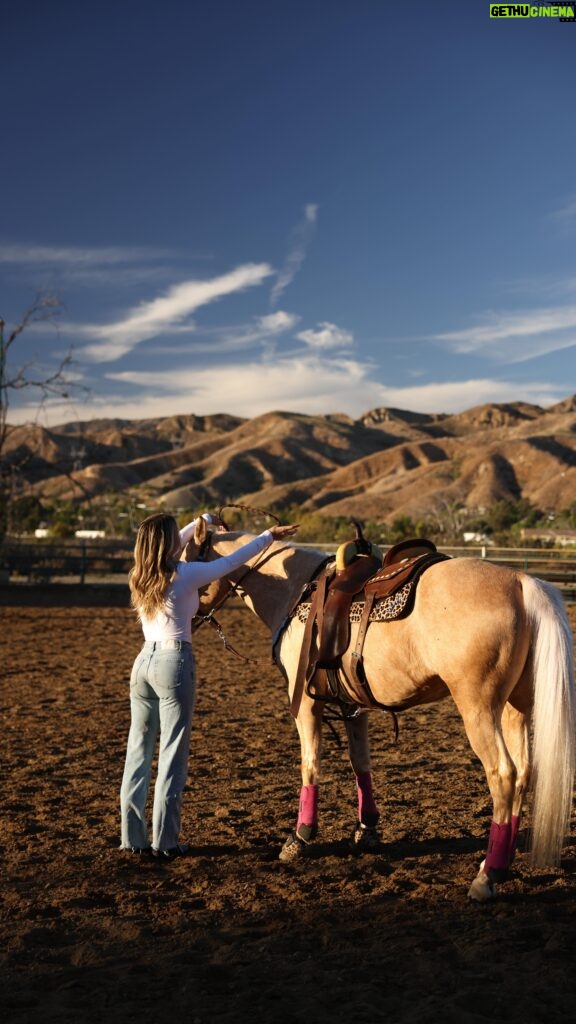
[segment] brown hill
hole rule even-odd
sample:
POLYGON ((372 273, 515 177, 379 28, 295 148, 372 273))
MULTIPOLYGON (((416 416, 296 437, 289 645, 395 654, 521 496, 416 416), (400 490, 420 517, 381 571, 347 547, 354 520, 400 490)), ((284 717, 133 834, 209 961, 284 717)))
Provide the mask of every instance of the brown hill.
POLYGON ((547 409, 525 403, 485 404, 456 415, 431 415, 386 408, 372 409, 356 420, 344 415, 309 416, 287 412, 271 412, 248 420, 226 415, 170 417, 138 421, 104 420, 70 423, 48 430, 34 424, 11 429, 4 457, 22 484, 21 492, 32 492, 46 499, 97 499, 117 491, 137 503, 174 508, 212 507, 228 500, 283 507, 296 502, 307 510, 321 510, 324 514, 390 519, 402 514, 421 519, 451 504, 482 510, 502 499, 525 499, 545 512, 559 512, 573 504, 576 493, 576 399, 575 395, 547 409))

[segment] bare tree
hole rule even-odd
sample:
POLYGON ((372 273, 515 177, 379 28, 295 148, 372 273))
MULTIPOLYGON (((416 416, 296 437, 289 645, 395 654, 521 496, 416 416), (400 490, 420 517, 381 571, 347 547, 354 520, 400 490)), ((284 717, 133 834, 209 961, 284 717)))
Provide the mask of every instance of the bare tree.
POLYGON ((72 383, 68 376, 68 372, 72 363, 72 352, 70 348, 52 372, 44 373, 35 360, 12 367, 12 350, 22 333, 34 323, 45 322, 54 322, 62 315, 63 305, 58 297, 48 293, 39 293, 17 324, 5 335, 5 321, 0 317, 0 457, 3 453, 7 435, 9 431, 8 414, 12 392, 31 389, 37 393, 39 400, 39 407, 51 396, 55 395, 68 399, 72 383))
MULTIPOLYGON (((38 396, 37 413, 52 395, 67 399, 78 386, 70 377, 70 369, 73 361, 71 348, 61 358, 53 370, 43 370, 36 359, 20 364, 15 363, 13 358, 15 346, 23 333, 34 324, 45 322, 56 323, 63 311, 63 303, 58 297, 49 293, 39 293, 24 313, 18 323, 5 334, 5 322, 0 316, 0 520, 4 519, 11 492, 15 466, 6 459, 6 442, 12 428, 8 421, 11 397, 15 391, 30 390, 38 396)), ((0 521, 0 536, 4 524, 0 521)))
POLYGON ((430 523, 445 544, 461 544, 462 535, 471 514, 462 501, 444 496, 437 496, 427 516, 430 523))

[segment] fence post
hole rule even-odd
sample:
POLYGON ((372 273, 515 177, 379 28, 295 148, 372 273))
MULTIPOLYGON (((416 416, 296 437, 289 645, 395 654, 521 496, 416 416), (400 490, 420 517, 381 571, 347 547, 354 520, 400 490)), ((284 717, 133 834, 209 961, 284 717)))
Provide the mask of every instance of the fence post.
POLYGON ((82 539, 80 543, 80 547, 81 551, 80 556, 80 583, 83 584, 85 583, 86 568, 86 540, 82 539))

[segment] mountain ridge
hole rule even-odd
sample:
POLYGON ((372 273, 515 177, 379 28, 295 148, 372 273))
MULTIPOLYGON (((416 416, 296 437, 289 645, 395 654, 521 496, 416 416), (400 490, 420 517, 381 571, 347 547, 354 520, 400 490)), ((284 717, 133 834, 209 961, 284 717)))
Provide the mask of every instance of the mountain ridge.
POLYGON ((480 404, 457 414, 426 414, 385 407, 372 408, 357 419, 338 413, 317 416, 276 410, 248 419, 225 414, 198 416, 194 414, 140 420, 106 419, 64 423, 51 429, 32 424, 10 428, 3 458, 20 480, 20 490, 46 500, 99 500, 114 492, 135 502, 175 509, 214 506, 230 500, 279 507, 297 504, 305 511, 389 520, 400 514, 423 518, 449 503, 480 511, 501 500, 526 501, 545 512, 556 513, 572 505, 576 491, 576 394, 546 409, 526 402, 480 404))

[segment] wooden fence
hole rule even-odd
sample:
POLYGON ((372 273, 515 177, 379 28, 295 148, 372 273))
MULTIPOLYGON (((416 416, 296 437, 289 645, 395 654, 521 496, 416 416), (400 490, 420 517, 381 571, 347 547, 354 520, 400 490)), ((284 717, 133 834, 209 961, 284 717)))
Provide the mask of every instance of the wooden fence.
POLYGON ((32 542, 23 540, 5 539, 0 547, 0 570, 8 581, 16 583, 23 582, 33 583, 67 581, 85 583, 91 580, 105 580, 115 576, 119 582, 122 577, 126 578, 132 563, 132 546, 123 541, 88 541, 84 539, 57 543, 48 540, 32 542))
MULTIPOLYGON (((132 546, 129 542, 105 540, 35 541, 5 538, 0 547, 0 574, 5 583, 73 582, 77 583, 125 581, 132 563, 132 546)), ((550 549, 506 548, 479 546, 441 547, 443 551, 451 556, 485 558, 496 563, 520 569, 553 583, 559 587, 568 601, 576 601, 576 549, 550 549)), ((334 545, 314 545, 328 552, 336 550, 334 545)))

